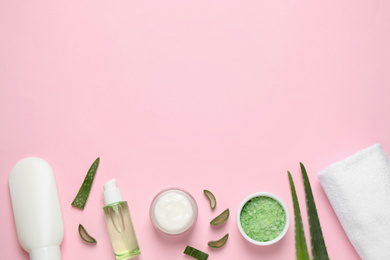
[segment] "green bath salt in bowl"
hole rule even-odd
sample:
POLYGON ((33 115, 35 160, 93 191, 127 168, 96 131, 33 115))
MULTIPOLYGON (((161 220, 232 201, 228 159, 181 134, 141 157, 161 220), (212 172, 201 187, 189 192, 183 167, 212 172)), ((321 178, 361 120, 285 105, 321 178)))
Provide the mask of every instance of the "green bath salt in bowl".
POLYGON ((264 192, 260 192, 251 195, 243 201, 239 209, 237 219, 239 229, 242 235, 249 241, 257 245, 270 245, 280 240, 286 234, 289 224, 289 214, 287 208, 282 200, 274 194, 264 192))

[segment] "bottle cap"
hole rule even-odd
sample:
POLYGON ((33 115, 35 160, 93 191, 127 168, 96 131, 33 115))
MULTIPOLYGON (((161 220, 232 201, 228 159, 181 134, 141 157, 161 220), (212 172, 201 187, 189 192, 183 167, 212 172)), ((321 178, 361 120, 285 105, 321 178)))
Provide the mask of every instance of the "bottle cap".
POLYGON ((53 246, 50 246, 36 249, 29 252, 30 258, 30 260, 61 260, 61 256, 60 247, 57 245, 53 246))
POLYGON ((106 206, 110 204, 118 202, 123 201, 119 188, 116 185, 116 179, 112 179, 104 184, 104 190, 103 192, 104 202, 106 206))

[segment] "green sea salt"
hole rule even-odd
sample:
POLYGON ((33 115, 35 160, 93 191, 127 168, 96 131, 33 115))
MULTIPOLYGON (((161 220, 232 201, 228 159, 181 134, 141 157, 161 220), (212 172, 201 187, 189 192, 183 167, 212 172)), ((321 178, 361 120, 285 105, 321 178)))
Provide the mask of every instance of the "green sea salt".
POLYGON ((250 199, 243 207, 240 216, 240 222, 243 229, 246 234, 251 238, 257 241, 261 242, 265 242, 273 240, 281 234, 285 226, 286 222, 286 216, 285 212, 279 202, 272 198, 264 196, 260 196, 250 199))

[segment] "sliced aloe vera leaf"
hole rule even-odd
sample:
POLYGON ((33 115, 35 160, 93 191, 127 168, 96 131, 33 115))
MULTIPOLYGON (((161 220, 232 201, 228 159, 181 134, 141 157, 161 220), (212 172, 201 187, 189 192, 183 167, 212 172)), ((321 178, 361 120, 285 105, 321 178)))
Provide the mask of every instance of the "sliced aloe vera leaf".
POLYGON ((90 192, 95 175, 100 161, 100 160, 99 156, 93 163, 90 167, 82 184, 75 198, 71 204, 73 206, 77 207, 81 209, 84 209, 87 200, 90 192))
POLYGON ((295 239, 296 255, 296 259, 303 260, 310 260, 303 226, 300 208, 293 179, 290 172, 288 172, 289 181, 290 185, 293 203, 294 210, 295 230, 295 239))
POLYGON ((229 235, 230 234, 226 234, 225 236, 220 239, 216 241, 209 241, 208 244, 210 247, 215 248, 219 248, 223 246, 224 246, 228 239, 229 235))
POLYGON ((210 223, 212 225, 219 225, 225 222, 229 217, 229 209, 227 209, 224 211, 219 215, 213 219, 210 223))
POLYGON ((185 249, 184 254, 188 255, 196 259, 201 260, 207 260, 209 255, 208 254, 201 251, 197 249, 190 246, 187 246, 185 249))
POLYGON ((313 260, 328 260, 329 258, 320 224, 317 210, 312 191, 308 176, 304 164, 300 163, 304 186, 306 199, 307 211, 311 238, 312 252, 313 260))
POLYGON ((85 241, 89 243, 97 243, 96 238, 95 240, 92 236, 91 237, 85 229, 80 223, 78 228, 80 236, 84 241, 85 241))
POLYGON ((216 199, 214 195, 211 191, 207 190, 204 190, 204 193, 208 199, 209 200, 211 209, 214 209, 216 207, 216 203, 217 203, 216 199))

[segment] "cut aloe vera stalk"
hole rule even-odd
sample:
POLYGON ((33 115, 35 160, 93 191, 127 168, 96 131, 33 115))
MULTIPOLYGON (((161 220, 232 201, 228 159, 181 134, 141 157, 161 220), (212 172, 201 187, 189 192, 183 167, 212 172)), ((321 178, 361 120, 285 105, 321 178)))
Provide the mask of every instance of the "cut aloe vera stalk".
POLYGON ((216 199, 212 192, 208 190, 204 190, 204 193, 208 199, 209 200, 211 209, 214 209, 216 206, 216 199))
POLYGON ((216 241, 209 241, 208 244, 210 247, 215 248, 219 248, 223 246, 224 246, 228 239, 229 235, 230 234, 226 234, 225 236, 220 239, 216 241))
POLYGON ((293 179, 290 172, 288 170, 288 175, 291 191, 293 203, 294 211, 295 233, 296 260, 310 260, 303 226, 300 208, 293 179))
POLYGON ((84 209, 87 200, 90 192, 95 175, 100 161, 100 160, 99 156, 93 163, 89 169, 87 174, 75 198, 71 204, 73 206, 77 207, 81 209, 84 209))
MULTIPOLYGON (((304 186, 306 199, 306 205, 309 224, 310 233, 312 250, 312 260, 329 260, 329 258, 326 247, 322 232, 314 199, 311 187, 307 173, 304 165, 300 163, 304 186)), ((305 237, 302 221, 300 209, 297 197, 294 182, 289 171, 288 174, 291 190, 294 208, 295 222, 295 234, 296 256, 296 260, 310 260, 305 237)))
POLYGON ((83 240, 89 243, 97 243, 97 241, 91 236, 90 236, 83 226, 80 223, 79 225, 79 229, 78 227, 79 233, 80 235, 83 240))
POLYGON ((190 246, 187 246, 185 249, 184 254, 188 255, 196 259, 201 260, 207 260, 209 255, 208 254, 201 251, 197 249, 190 246))
POLYGON ((300 165, 303 179, 306 199, 307 211, 311 238, 312 252, 313 260, 328 260, 329 258, 320 224, 317 210, 310 183, 306 170, 303 164, 301 162, 300 165))
POLYGON ((229 217, 229 209, 227 209, 224 211, 219 215, 213 219, 210 223, 212 225, 219 225, 225 222, 229 217))

